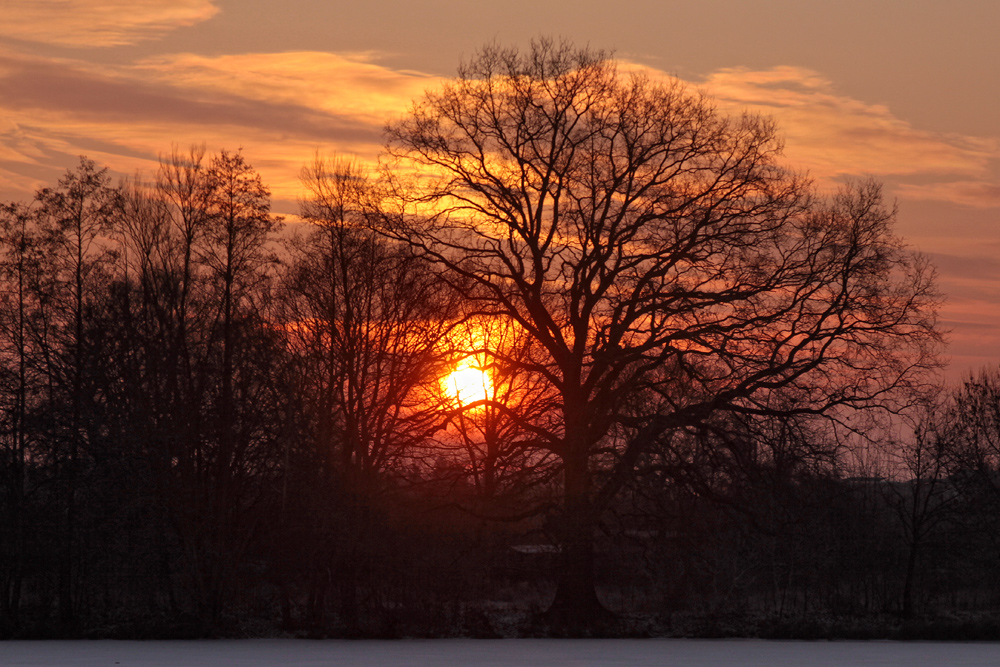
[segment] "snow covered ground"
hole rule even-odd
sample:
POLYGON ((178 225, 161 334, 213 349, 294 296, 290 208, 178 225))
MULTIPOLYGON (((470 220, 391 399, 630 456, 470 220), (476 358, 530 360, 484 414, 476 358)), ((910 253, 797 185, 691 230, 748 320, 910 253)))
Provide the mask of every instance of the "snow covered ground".
POLYGON ((750 666, 841 667, 855 665, 870 667, 1000 666, 1000 643, 980 642, 965 643, 951 642, 702 640, 664 639, 640 640, 552 640, 538 639, 472 640, 324 641, 266 639, 260 640, 154 641, 0 641, 0 665, 7 667, 63 666, 68 667, 203 667, 243 666, 248 667, 423 667, 427 666, 464 667, 564 666, 568 667, 647 666, 711 667, 750 666))

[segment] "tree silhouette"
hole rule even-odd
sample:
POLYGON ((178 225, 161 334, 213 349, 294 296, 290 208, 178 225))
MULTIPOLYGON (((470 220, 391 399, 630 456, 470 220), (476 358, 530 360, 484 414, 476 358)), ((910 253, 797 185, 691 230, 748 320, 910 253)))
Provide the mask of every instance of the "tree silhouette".
POLYGON ((108 232, 118 193, 111 185, 106 168, 101 169, 91 160, 81 158, 77 168, 66 172, 54 189, 44 188, 36 194, 36 213, 44 251, 47 255, 46 268, 38 284, 40 316, 46 323, 39 342, 44 357, 50 392, 48 399, 53 415, 50 445, 59 470, 62 511, 58 596, 60 622, 68 628, 76 622, 77 502, 82 464, 95 434, 94 423, 90 420, 99 399, 88 379, 88 366, 93 363, 97 348, 89 330, 94 305, 107 283, 106 266, 114 255, 100 243, 108 232))
POLYGON ((338 584, 341 616, 350 635, 359 633, 359 588, 365 583, 373 548, 375 515, 388 490, 403 477, 418 448, 441 426, 441 413, 429 390, 441 372, 441 348, 453 307, 427 267, 407 246, 389 241, 373 232, 368 220, 378 208, 372 184, 357 162, 320 157, 303 169, 302 180, 308 194, 301 205, 308 232, 288 243, 289 258, 282 301, 286 338, 302 382, 300 395, 318 468, 318 512, 311 592, 313 622, 320 622, 329 583, 338 584))
POLYGON ((35 223, 35 212, 27 206, 18 204, 0 206, 0 221, 2 256, 0 274, 9 288, 3 292, 1 304, 3 316, 0 320, 0 347, 5 362, 0 372, 0 388, 5 427, 2 432, 2 467, 0 471, 0 485, 4 490, 2 505, 5 511, 3 547, 0 551, 3 599, 0 603, 0 613, 9 626, 18 628, 23 583, 28 564, 28 497, 30 493, 28 474, 32 434, 29 425, 29 414, 36 407, 41 384, 34 353, 31 319, 37 307, 33 285, 37 282, 44 256, 35 223))
POLYGON ((382 233, 407 244, 436 267, 443 282, 461 289, 472 310, 516 324, 532 342, 528 355, 497 361, 518 366, 558 397, 549 416, 534 423, 535 446, 555 454, 562 462, 561 579, 548 617, 573 629, 603 611, 594 583, 593 538, 601 514, 653 443, 723 412, 756 414, 821 413, 838 406, 863 408, 885 400, 892 389, 916 382, 920 371, 932 365, 935 345, 933 273, 891 235, 893 212, 885 207, 877 183, 851 184, 829 202, 816 198, 808 181, 778 164, 781 145, 771 121, 754 115, 726 117, 707 99, 675 81, 658 82, 636 73, 622 73, 606 54, 542 40, 526 52, 489 45, 460 68, 458 78, 416 102, 410 115, 388 127, 390 166, 402 212, 384 221, 382 233))

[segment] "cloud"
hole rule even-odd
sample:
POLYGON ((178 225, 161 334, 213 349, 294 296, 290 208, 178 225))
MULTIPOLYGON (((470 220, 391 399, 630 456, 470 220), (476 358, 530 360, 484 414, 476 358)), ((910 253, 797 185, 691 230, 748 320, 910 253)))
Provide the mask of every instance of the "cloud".
POLYGON ((158 37, 177 28, 194 25, 212 18, 219 10, 212 0, 5 0, 0 30, 0 36, 61 46, 84 47, 103 47, 127 45, 158 37))
POLYGON ((908 199, 948 201, 959 204, 979 208, 993 208, 1000 207, 1000 182, 976 181, 952 181, 926 184, 910 184, 904 183, 896 188, 897 192, 908 199))
POLYGON ((1000 261, 991 252, 992 244, 970 239, 954 244, 952 252, 932 252, 926 254, 939 271, 938 287, 947 297, 939 312, 941 328, 947 332, 948 347, 947 354, 951 362, 948 375, 953 382, 967 372, 1000 361, 1000 273, 1000 261))
MULTIPOLYGON (((707 94, 723 112, 736 116, 749 110, 773 118, 784 141, 784 157, 787 164, 808 173, 823 190, 831 190, 845 178, 872 175, 892 183, 891 194, 908 199, 935 200, 981 207, 1000 206, 1000 185, 992 167, 1000 157, 1000 137, 979 137, 923 131, 897 116, 885 105, 867 103, 839 93, 832 81, 816 71, 799 67, 784 66, 763 70, 728 68, 717 70, 693 85, 707 94)), ((643 73, 654 79, 670 78, 665 72, 627 61, 622 68, 643 73)))
MULTIPOLYGON (((131 65, 101 67, 81 61, 34 58, 0 51, 0 116, 8 126, 1 126, 0 165, 44 164, 96 140, 108 155, 150 160, 172 144, 194 142, 254 148, 274 171, 268 175, 278 190, 297 188, 298 167, 318 149, 351 152, 373 161, 381 145, 381 130, 387 120, 403 113, 426 89, 438 86, 440 79, 421 73, 384 67, 370 54, 304 52, 254 53, 210 57, 196 54, 174 54, 145 59, 131 65)), ((820 184, 831 185, 844 176, 868 174, 893 178, 896 195, 915 199, 940 199, 995 206, 1000 188, 988 179, 988 165, 997 155, 996 143, 972 137, 944 136, 919 130, 894 116, 885 106, 868 104, 837 93, 829 79, 803 68, 782 67, 769 70, 727 69, 715 72, 700 83, 725 112, 738 113, 749 108, 775 117, 786 140, 786 157, 793 166, 808 171, 820 184)), ((641 69, 655 77, 666 77, 665 73, 626 62, 623 67, 641 69)), ((28 170, 20 174, 16 186, 24 186, 28 170)), ((178 7, 195 7, 191 1, 178 7)))
POLYGON ((290 100, 250 99, 212 82, 199 87, 173 85, 127 70, 110 73, 64 62, 50 62, 0 58, 0 68, 7 71, 0 78, 0 104, 15 113, 30 113, 32 117, 53 113, 69 127, 80 121, 119 126, 127 135, 129 128, 125 124, 135 122, 175 123, 204 126, 209 134, 218 126, 236 126, 330 140, 351 138, 351 132, 370 140, 371 125, 348 114, 330 112, 290 100))
POLYGON ((981 285, 984 281, 1000 283, 1000 259, 994 256, 987 256, 975 254, 975 249, 966 244, 965 253, 959 254, 936 252, 930 252, 924 253, 938 269, 946 271, 951 277, 974 280, 981 285))
POLYGON ((775 118, 786 141, 786 155, 789 160, 802 166, 818 178, 831 178, 868 173, 883 176, 947 175, 984 176, 990 159, 998 155, 995 141, 966 136, 944 135, 920 130, 894 115, 887 106, 866 103, 837 93, 832 82, 814 71, 795 67, 778 67, 762 71, 734 68, 720 70, 707 77, 702 85, 729 112, 747 109, 762 112, 775 118))
MULTIPOLYGON (((177 53, 119 66, 100 66, 85 61, 36 57, 0 50, 0 201, 29 198, 37 187, 52 184, 82 153, 124 175, 142 169, 148 176, 157 170, 159 154, 203 142, 211 150, 240 148, 271 188, 277 211, 292 212, 301 193, 298 171, 317 152, 347 152, 374 163, 381 148, 383 125, 392 117, 405 113, 412 101, 441 81, 424 73, 386 68, 371 54, 298 52, 237 54, 214 57, 177 53)), ((926 227, 940 238, 929 238, 941 276, 940 287, 949 297, 941 316, 953 325, 951 355, 966 367, 986 362, 1000 340, 1000 322, 1000 264, 988 256, 1000 236, 992 224, 992 210, 1000 206, 1000 185, 996 182, 997 140, 925 132, 894 116, 888 108, 859 101, 838 93, 827 78, 805 69, 788 67, 759 71, 740 69, 720 70, 699 83, 726 113, 739 113, 748 108, 775 117, 786 140, 786 157, 796 168, 805 169, 823 186, 844 177, 869 173, 889 181, 894 194, 916 202, 945 202, 908 207, 933 210, 951 225, 944 228, 936 218, 926 227), (954 214, 954 202, 978 208, 954 214)), ((210 3, 177 3, 180 8, 213 7, 210 3)), ((656 78, 665 73, 625 63, 656 78)))
POLYGON ((313 52, 288 52, 284 53, 248 54, 207 57, 191 54, 174 55, 148 59, 137 64, 136 71, 165 83, 206 91, 222 91, 248 99, 288 105, 300 105, 328 113, 353 117, 381 126, 391 117, 406 111, 411 101, 441 80, 418 72, 393 70, 371 62, 371 54, 344 54, 313 52))
POLYGON ((399 114, 436 79, 414 72, 397 71, 375 64, 367 54, 288 53, 239 55, 210 58, 187 54, 151 59, 126 67, 101 67, 77 60, 47 59, 0 51, 0 198, 26 197, 36 187, 50 182, 82 152, 124 174, 140 168, 149 173, 157 168, 157 155, 175 145, 206 142, 210 149, 244 147, 248 157, 270 184, 276 197, 293 202, 299 193, 298 172, 317 150, 351 152, 373 162, 381 148, 382 129, 388 117, 399 114))

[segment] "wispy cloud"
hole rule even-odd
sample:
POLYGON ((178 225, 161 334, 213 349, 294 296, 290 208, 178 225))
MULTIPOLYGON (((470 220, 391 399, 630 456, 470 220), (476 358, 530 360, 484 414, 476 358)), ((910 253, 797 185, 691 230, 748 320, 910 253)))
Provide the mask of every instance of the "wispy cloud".
POLYGON ((119 172, 155 169, 158 154, 173 145, 206 142, 211 148, 243 146, 279 198, 294 201, 299 190, 298 171, 317 150, 350 152, 373 161, 380 150, 382 129, 388 117, 404 112, 411 101, 436 80, 415 72, 398 71, 375 64, 366 54, 343 55, 323 53, 248 54, 210 58, 186 54, 147 60, 128 67, 99 67, 82 61, 38 58, 0 51, 0 177, 0 196, 10 197, 13 190, 23 193, 51 180, 80 153, 106 162, 119 172))
POLYGON ((257 53, 212 57, 184 54, 148 59, 139 63, 135 70, 162 82, 195 90, 222 91, 248 99, 288 105, 300 105, 332 114, 354 117, 381 126, 391 117, 404 112, 411 101, 441 80, 418 72, 392 70, 371 61, 369 54, 344 54, 309 52, 289 52, 285 53, 257 53))
POLYGON ((947 201, 977 208, 1000 208, 1000 182, 978 181, 951 181, 926 184, 903 184, 895 188, 900 195, 910 199, 947 201))
POLYGON ((830 80, 811 70, 794 67, 779 67, 762 71, 734 68, 720 70, 707 77, 702 85, 727 111, 754 110, 775 117, 786 140, 786 156, 819 178, 829 178, 866 173, 884 176, 946 175, 949 179, 959 175, 970 177, 986 176, 989 160, 999 155, 995 140, 965 136, 943 135, 920 130, 896 116, 886 106, 866 103, 838 93, 830 80))
POLYGON ((61 46, 86 47, 104 47, 125 45, 156 38, 171 30, 205 21, 217 14, 219 9, 212 0, 5 0, 0 28, 0 36, 61 46))
MULTIPOLYGON (((786 163, 807 173, 824 189, 832 189, 842 178, 870 175, 893 181, 893 195, 911 199, 934 200, 983 207, 1000 206, 1000 186, 993 168, 1000 156, 1000 138, 938 133, 921 130, 897 116, 886 106, 864 102, 838 92, 833 82, 819 73, 805 68, 787 66, 761 70, 730 68, 718 70, 694 84, 714 100, 721 111, 733 115, 749 111, 763 114, 774 119, 784 140, 786 163)), ((626 69, 640 71, 654 78, 668 78, 667 73, 635 63, 623 63, 626 69)))
POLYGON ((330 140, 351 138, 351 132, 370 139, 371 124, 351 114, 337 113, 291 99, 249 98, 212 81, 197 86, 165 81, 128 69, 109 71, 92 68, 80 63, 0 57, 0 104, 15 113, 26 114, 42 122, 47 114, 55 114, 60 127, 69 128, 76 122, 88 122, 117 127, 128 136, 130 122, 175 123, 202 126, 209 135, 219 126, 234 126, 330 140))
MULTIPOLYGON (((412 101, 440 81, 423 73, 386 68, 370 55, 304 52, 254 53, 210 57, 196 54, 175 54, 145 59, 129 66, 101 67, 81 61, 46 59, 0 51, 0 168, 10 175, 8 187, 21 188, 43 173, 38 166, 55 163, 75 152, 106 153, 115 167, 122 160, 131 166, 144 155, 148 161, 172 144, 204 141, 212 145, 241 145, 259 150, 277 190, 296 188, 298 168, 317 149, 348 151, 373 160, 379 149, 381 129, 387 119, 404 113, 412 101)), ((894 178, 894 194, 911 199, 932 199, 985 207, 1000 205, 1000 188, 989 170, 990 161, 998 156, 997 139, 934 134, 914 128, 883 106, 865 103, 838 93, 830 80, 806 68, 784 67, 761 71, 734 68, 717 71, 697 84, 714 97, 722 110, 735 114, 749 108, 775 117, 786 140, 786 159, 824 185, 846 176, 866 174, 894 178)), ((189 1, 176 4, 179 17, 215 11, 211 3, 189 1)), ((626 63, 660 78, 665 73, 626 63)), ((75 0, 72 7, 98 6, 75 0)), ((163 4, 145 2, 141 6, 163 8, 163 4)))
POLYGON ((951 380, 958 380, 965 372, 1000 362, 1000 267, 1000 263, 995 254, 997 241, 983 243, 981 239, 951 240, 952 252, 928 252, 928 256, 938 270, 938 288, 947 298, 939 312, 941 328, 946 332, 948 343, 947 354, 951 361, 951 380))
MULTIPOLYGON (((102 66, 78 60, 45 58, 0 50, 0 200, 29 197, 36 187, 51 183, 83 153, 125 175, 136 170, 153 173, 161 152, 205 142, 210 150, 241 147, 271 188, 281 210, 292 212, 299 194, 298 171, 317 152, 349 152, 373 162, 380 150, 385 121, 406 112, 412 101, 441 82, 423 73, 390 69, 369 54, 299 52, 238 54, 215 57, 191 54, 161 56, 122 66, 102 66)), ((789 67, 760 71, 727 68, 695 83, 715 98, 721 110, 737 114, 748 108, 774 117, 786 139, 786 158, 826 186, 845 176, 871 174, 889 180, 896 195, 912 201, 928 200, 979 207, 978 217, 988 219, 1000 204, 1000 187, 993 172, 998 158, 997 139, 935 134, 911 126, 883 106, 865 103, 837 92, 829 80, 810 70, 789 67)), ((954 326, 952 354, 966 366, 987 362, 990 339, 981 333, 1000 322, 1000 265, 987 257, 989 243, 1000 241, 1000 232, 965 221, 964 236, 936 246, 942 289, 950 298, 941 315, 954 326)), ((189 2, 178 7, 214 9, 209 3, 189 2)), ((658 78, 663 72, 641 68, 658 78)))

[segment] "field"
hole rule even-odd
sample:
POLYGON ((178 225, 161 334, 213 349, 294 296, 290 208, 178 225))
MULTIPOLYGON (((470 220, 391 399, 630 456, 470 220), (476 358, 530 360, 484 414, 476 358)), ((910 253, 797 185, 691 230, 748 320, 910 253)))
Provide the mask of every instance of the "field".
POLYGON ((330 665, 341 667, 363 667, 379 665, 398 667, 460 666, 507 667, 541 665, 559 667, 649 666, 718 667, 737 665, 748 667, 773 667, 786 664, 798 667, 838 667, 861 665, 876 667, 985 667, 1000 664, 1000 644, 988 642, 951 642, 703 640, 664 639, 660 640, 426 640, 366 641, 261 639, 257 640, 154 641, 0 641, 0 664, 10 667, 108 667, 239 666, 248 667, 316 667, 330 665))

